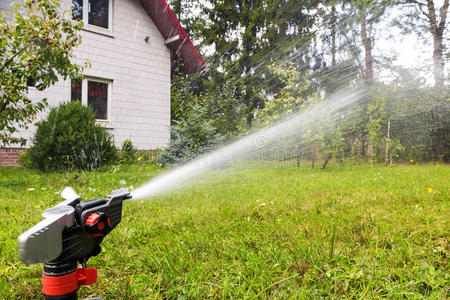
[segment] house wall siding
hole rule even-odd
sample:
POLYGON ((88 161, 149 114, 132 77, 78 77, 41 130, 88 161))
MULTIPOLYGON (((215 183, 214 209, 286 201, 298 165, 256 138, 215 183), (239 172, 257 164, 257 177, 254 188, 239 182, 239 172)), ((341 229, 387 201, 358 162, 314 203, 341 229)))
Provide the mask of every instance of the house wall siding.
POLYGON ((8 4, 9 4, 8 2, 4 0, 0 0, 0 13, 2 13, 7 12, 8 8, 8 4))
MULTIPOLYGON (((100 122, 112 132, 115 144, 120 147, 125 139, 130 139, 138 149, 148 150, 163 148, 168 144, 170 137, 169 131, 170 123, 170 51, 164 44, 164 39, 143 8, 138 0, 113 0, 112 36, 105 35, 82 29, 82 43, 75 51, 76 62, 82 63, 88 60, 91 67, 85 70, 84 75, 96 78, 109 79, 112 83, 112 98, 110 103, 111 115, 110 122, 100 122), (145 42, 146 35, 150 37, 149 43, 145 42)), ((71 85, 70 80, 62 80, 42 93, 32 88, 30 90, 30 98, 36 101, 46 97, 50 106, 55 106, 64 101, 70 101, 71 91, 71 85)), ((20 130, 18 135, 28 139, 28 147, 36 127, 32 124, 28 129, 20 130)), ((46 116, 48 110, 37 117, 36 122, 46 116)), ((71 1, 64 0, 65 9, 69 9, 71 1)))

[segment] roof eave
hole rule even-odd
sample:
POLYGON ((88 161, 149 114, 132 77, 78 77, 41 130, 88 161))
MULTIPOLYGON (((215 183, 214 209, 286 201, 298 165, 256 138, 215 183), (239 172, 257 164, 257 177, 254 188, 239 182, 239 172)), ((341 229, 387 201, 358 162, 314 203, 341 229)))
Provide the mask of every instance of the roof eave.
POLYGON ((173 12, 165 0, 139 0, 147 13, 163 36, 166 41, 166 46, 176 54, 179 54, 182 59, 182 63, 181 67, 184 72, 188 74, 198 72, 205 68, 205 63, 201 55, 195 47, 173 12))

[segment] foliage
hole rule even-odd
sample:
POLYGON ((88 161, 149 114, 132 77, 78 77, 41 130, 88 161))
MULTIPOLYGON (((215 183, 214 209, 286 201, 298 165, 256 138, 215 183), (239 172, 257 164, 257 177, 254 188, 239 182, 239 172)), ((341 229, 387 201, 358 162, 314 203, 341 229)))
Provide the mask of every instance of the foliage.
POLYGON ((324 140, 322 144, 322 148, 324 152, 327 152, 332 154, 336 154, 336 158, 342 163, 344 156, 344 152, 346 145, 343 129, 342 131, 342 123, 339 119, 334 122, 331 122, 325 129, 326 131, 324 140))
POLYGON ((116 149, 113 144, 111 136, 105 128, 95 123, 95 115, 91 108, 84 106, 78 102, 62 103, 58 107, 52 108, 48 116, 45 120, 38 122, 37 130, 33 140, 33 146, 27 150, 27 154, 32 163, 32 167, 44 171, 56 170, 61 171, 65 171, 73 169, 90 170, 103 166, 113 161, 116 156, 116 149))
MULTIPOLYGON (((359 105, 339 118, 327 112, 323 113, 323 120, 332 120, 312 130, 299 133, 299 142, 303 149, 314 148, 317 152, 330 154, 341 161, 357 148, 360 158, 380 162, 385 160, 387 147, 389 157, 400 161, 419 160, 447 160, 449 156, 448 103, 442 95, 448 94, 448 88, 443 86, 441 91, 428 88, 426 82, 416 80, 414 72, 403 70, 392 65, 393 58, 384 57, 374 48, 380 37, 378 26, 384 21, 383 17, 400 3, 393 1, 276 1, 218 1, 214 0, 200 1, 173 0, 178 14, 185 22, 201 48, 206 49, 208 69, 199 74, 189 76, 175 82, 176 91, 183 91, 180 95, 172 95, 173 120, 179 122, 197 106, 204 108, 198 111, 206 123, 212 125, 221 135, 230 136, 245 132, 251 127, 257 128, 282 119, 288 115, 309 107, 317 102, 324 101, 344 87, 362 85, 360 79, 364 79, 368 87, 368 95, 359 105), (392 82, 379 82, 377 74, 380 69, 393 72, 392 82), (388 139, 387 134, 387 123, 392 125, 388 139)), ((408 7, 406 14, 418 5, 427 10, 420 0, 401 7, 408 7)), ((284 149, 287 155, 293 155, 288 151, 300 153, 294 149, 284 149)), ((416 11, 410 17, 416 18, 422 12, 416 11)), ((398 22, 407 22, 404 17, 398 22)), ((444 4, 441 15, 446 10, 444 4)))
POLYGON ((203 120, 204 108, 198 106, 194 106, 192 111, 186 117, 175 125, 171 126, 171 139, 167 148, 160 154, 158 159, 161 164, 165 166, 176 165, 184 163, 211 149, 224 140, 222 136, 217 131, 210 121, 203 120))
POLYGON ((158 154, 162 151, 159 149, 154 151, 142 150, 137 150, 134 146, 131 140, 128 139, 123 142, 121 152, 120 158, 120 162, 129 164, 131 163, 152 164, 157 164, 158 154))
POLYGON ((247 110, 245 106, 241 101, 239 94, 242 89, 242 83, 231 78, 224 78, 222 84, 217 84, 215 89, 208 93, 201 94, 201 104, 205 111, 205 119, 211 121, 211 125, 215 128, 220 135, 227 136, 234 135, 245 130, 247 125, 245 123, 247 110))
POLYGON ((285 86, 277 94, 266 96, 267 99, 264 104, 264 108, 263 108, 257 112, 257 120, 261 120, 262 124, 269 124, 274 121, 279 120, 293 113, 298 112, 301 108, 305 106, 304 102, 305 102, 304 96, 309 86, 309 81, 305 76, 301 78, 300 74, 293 65, 283 66, 272 65, 268 67, 273 73, 275 78, 276 78, 285 86))
MULTIPOLYGON (((393 167, 348 165, 341 168, 331 163, 326 170, 311 171, 307 166, 298 167, 293 163, 283 166, 264 164, 253 169, 229 170, 215 170, 216 177, 208 176, 211 181, 200 181, 185 191, 153 198, 149 201, 128 201, 124 203, 122 221, 103 241, 101 254, 88 260, 88 266, 99 269, 99 281, 88 287, 80 287, 80 299, 96 296, 106 299, 181 298, 204 299, 226 298, 241 299, 247 298, 282 299, 414 298, 448 299, 448 283, 450 279, 448 269, 448 226, 450 181, 450 167, 440 164, 397 165, 393 167)), ((26 266, 19 262, 17 237, 40 220, 43 211, 60 201, 58 193, 66 186, 72 186, 84 201, 104 196, 121 186, 139 186, 162 172, 161 168, 149 165, 118 165, 92 172, 45 173, 15 168, 0 168, 0 237, 2 244, 0 259, 0 299, 40 298, 42 294, 42 264, 26 266)))
POLYGON ((121 152, 120 161, 126 163, 135 162, 138 156, 138 154, 132 143, 132 141, 127 139, 123 142, 121 152))
POLYGON ((182 7, 187 8, 195 6, 194 10, 189 13, 185 13, 182 22, 193 25, 189 27, 190 31, 200 43, 199 47, 205 49, 214 49, 206 60, 210 68, 201 74, 201 81, 200 88, 206 95, 219 90, 224 82, 229 81, 236 84, 233 93, 235 102, 241 106, 246 124, 238 127, 247 129, 251 128, 256 111, 264 107, 264 94, 268 95, 279 92, 284 86, 270 75, 272 71, 267 67, 277 61, 292 60, 297 70, 301 72, 310 65, 309 53, 303 51, 310 46, 310 41, 314 35, 311 31, 315 18, 314 9, 321 1, 270 1, 250 0, 240 1, 236 0, 223 2, 218 0, 192 1, 173 0, 177 11, 182 7), (289 57, 290 51, 297 53, 293 59, 289 57))
POLYGON ((152 151, 144 150, 137 150, 137 155, 138 155, 136 159, 137 162, 143 164, 149 164, 153 165, 158 164, 160 165, 159 160, 159 155, 164 151, 161 149, 156 149, 152 151))
MULTIPOLYGON (((386 130, 387 132, 386 125, 389 118, 386 109, 386 103, 392 99, 387 98, 386 95, 379 92, 372 96, 369 103, 367 105, 367 114, 368 120, 365 127, 366 137, 367 142, 366 143, 368 155, 370 160, 374 160, 382 161, 383 157, 381 149, 385 146, 388 141, 386 130), (371 150, 373 152, 370 154, 371 150)), ((395 141, 393 139, 389 139, 390 143, 395 141)))
POLYGON ((196 29, 204 25, 206 19, 196 17, 193 12, 199 12, 202 8, 202 2, 195 0, 168 0, 167 2, 173 11, 177 18, 181 23, 184 29, 192 40, 201 40, 202 38, 198 33, 196 29))
POLYGON ((176 123, 186 118, 190 118, 189 116, 195 110, 197 114, 201 114, 201 118, 215 128, 217 132, 224 136, 233 135, 245 128, 244 123, 246 111, 245 107, 241 102, 239 93, 242 88, 242 83, 238 81, 233 77, 222 77, 219 84, 213 80, 206 83, 202 81, 202 74, 194 74, 186 76, 176 70, 176 74, 173 77, 171 92, 171 113, 172 121, 176 123), (198 92, 195 84, 199 84, 207 91, 198 92))
POLYGON ((21 166, 25 167, 23 168, 32 169, 33 167, 33 163, 28 152, 29 152, 29 149, 25 149, 25 151, 21 152, 19 155, 18 160, 21 166))
POLYGON ((450 138, 448 132, 449 120, 450 115, 449 110, 448 89, 424 88, 420 87, 420 82, 413 80, 400 80, 388 85, 379 84, 375 86, 373 95, 368 107, 367 113, 372 119, 368 121, 367 126, 368 137, 372 140, 374 146, 384 150, 387 141, 392 146, 392 150, 402 161, 416 161, 445 160, 450 138), (390 140, 386 138, 388 120, 391 120, 391 131, 390 140))
POLYGON ((40 112, 44 110, 47 104, 46 99, 33 101, 27 96, 30 84, 40 91, 44 90, 59 80, 59 76, 63 78, 78 76, 82 70, 80 66, 71 62, 74 48, 80 44, 81 40, 79 33, 83 23, 73 21, 67 16, 67 12, 60 13, 60 0, 26 0, 22 8, 18 3, 14 10, 13 21, 9 22, 7 14, 0 14, 0 146, 15 143, 25 144, 26 139, 13 136, 18 128, 26 128, 28 123, 40 112))

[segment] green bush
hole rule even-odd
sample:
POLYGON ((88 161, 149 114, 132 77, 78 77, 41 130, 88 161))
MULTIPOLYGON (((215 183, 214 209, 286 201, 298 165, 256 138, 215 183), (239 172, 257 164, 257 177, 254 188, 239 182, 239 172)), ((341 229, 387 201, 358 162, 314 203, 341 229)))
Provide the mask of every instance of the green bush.
POLYGON ((20 164, 25 168, 29 169, 33 168, 33 164, 30 158, 29 151, 29 149, 28 149, 23 152, 20 153, 18 159, 20 164))
POLYGON ((60 171, 73 169, 90 170, 97 168, 109 163, 115 159, 116 155, 116 149, 113 144, 111 136, 104 127, 95 124, 95 115, 91 108, 84 106, 78 102, 71 102, 69 103, 64 103, 55 108, 52 108, 46 120, 39 122, 36 133, 33 139, 33 145, 27 152, 32 167, 44 171, 56 170, 60 171))
POLYGON ((120 161, 123 163, 130 163, 135 162, 136 158, 137 160, 138 155, 137 151, 131 141, 131 140, 128 140, 128 139, 123 142, 122 147, 120 161))
POLYGON ((181 121, 171 127, 171 139, 169 145, 158 157, 158 162, 164 166, 171 166, 183 164, 212 149, 224 142, 224 137, 220 135, 210 121, 205 121, 199 111, 202 107, 198 107, 187 115, 184 120, 181 121))
POLYGON ((157 159, 158 155, 161 151, 161 149, 157 149, 153 151, 145 150, 137 150, 134 146, 131 140, 126 139, 123 143, 120 158, 120 163, 132 163, 149 164, 153 164, 158 163, 157 159))

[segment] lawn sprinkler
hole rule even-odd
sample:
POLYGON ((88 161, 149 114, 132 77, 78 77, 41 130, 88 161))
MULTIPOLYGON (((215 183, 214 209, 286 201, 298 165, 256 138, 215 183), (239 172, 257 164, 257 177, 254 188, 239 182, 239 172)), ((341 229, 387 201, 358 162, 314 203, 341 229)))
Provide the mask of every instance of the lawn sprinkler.
POLYGON ((77 299, 77 293, 80 286, 93 284, 97 279, 97 270, 93 268, 86 268, 86 262, 90 257, 98 255, 101 251, 100 244, 106 235, 112 231, 121 221, 123 201, 131 198, 129 191, 125 188, 112 191, 106 199, 96 199, 81 203, 81 198, 71 187, 66 187, 61 194, 63 201, 55 206, 44 211, 42 215, 43 220, 18 237, 20 257, 21 261, 26 264, 44 263, 43 280, 43 292, 45 299, 77 299))

